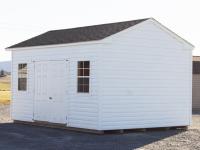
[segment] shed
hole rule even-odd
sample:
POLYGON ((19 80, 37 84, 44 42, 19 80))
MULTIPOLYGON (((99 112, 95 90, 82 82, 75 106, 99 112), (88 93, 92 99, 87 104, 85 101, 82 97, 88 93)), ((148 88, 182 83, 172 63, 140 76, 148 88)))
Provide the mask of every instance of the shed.
POLYGON ((199 111, 200 109, 200 56, 193 56, 193 82, 192 86, 193 84, 192 89, 192 107, 193 111, 199 111))
POLYGON ((192 45, 165 27, 153 18, 105 24, 67 29, 50 31, 37 36, 7 48, 7 50, 12 51, 12 117, 14 121, 35 122, 43 122, 59 124, 69 127, 87 129, 100 131, 111 130, 166 127, 183 126, 187 126, 191 124, 192 105, 192 45))

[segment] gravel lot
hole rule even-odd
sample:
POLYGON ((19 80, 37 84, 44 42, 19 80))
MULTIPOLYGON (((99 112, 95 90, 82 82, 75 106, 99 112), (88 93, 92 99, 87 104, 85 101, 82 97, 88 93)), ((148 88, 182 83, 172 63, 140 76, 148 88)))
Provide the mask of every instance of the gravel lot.
POLYGON ((141 150, 189 150, 200 149, 200 114, 197 113, 193 115, 193 124, 188 131, 178 130, 171 130, 165 131, 159 130, 143 132, 136 132, 120 134, 112 134, 98 135, 83 133, 74 132, 65 130, 53 129, 42 127, 37 127, 25 125, 15 124, 12 123, 9 117, 9 106, 0 106, 0 149, 7 150, 28 150, 46 150, 44 149, 52 150, 130 150, 134 149, 141 150))
POLYGON ((0 103, 0 123, 4 123, 11 122, 10 115, 10 109, 9 105, 1 105, 0 103))

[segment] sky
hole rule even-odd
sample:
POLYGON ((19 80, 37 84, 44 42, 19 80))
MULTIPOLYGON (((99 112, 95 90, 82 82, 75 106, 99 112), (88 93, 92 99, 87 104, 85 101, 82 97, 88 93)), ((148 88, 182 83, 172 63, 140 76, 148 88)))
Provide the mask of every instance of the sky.
POLYGON ((200 55, 200 1, 198 0, 127 0, 0 0, 0 61, 6 61, 11 59, 10 52, 5 51, 5 48, 12 45, 49 30, 57 29, 61 29, 84 26, 91 25, 114 22, 132 20, 136 19, 153 17, 154 18, 173 31, 191 43, 195 46, 195 50, 193 51, 193 55, 200 55))

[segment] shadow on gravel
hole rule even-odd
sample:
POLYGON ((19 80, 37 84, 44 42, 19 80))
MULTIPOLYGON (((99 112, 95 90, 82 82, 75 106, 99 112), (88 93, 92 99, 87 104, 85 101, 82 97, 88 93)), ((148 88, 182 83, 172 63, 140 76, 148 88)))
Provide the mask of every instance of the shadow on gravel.
POLYGON ((55 129, 18 124, 10 123, 0 124, 0 149, 7 150, 14 150, 12 149, 19 150, 49 150, 130 150, 135 149, 168 137, 184 132, 180 130, 156 131, 138 132, 132 132, 121 134, 112 134, 98 135, 71 131, 65 130, 55 129))
POLYGON ((194 109, 192 112, 193 115, 200 115, 200 111, 198 110, 195 111, 194 109))

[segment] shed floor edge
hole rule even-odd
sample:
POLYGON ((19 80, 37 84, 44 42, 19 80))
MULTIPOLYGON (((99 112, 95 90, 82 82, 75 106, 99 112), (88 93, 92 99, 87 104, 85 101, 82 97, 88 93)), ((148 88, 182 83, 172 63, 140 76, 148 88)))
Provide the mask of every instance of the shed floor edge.
POLYGON ((67 127, 66 124, 53 123, 42 121, 37 121, 31 122, 27 121, 13 120, 14 123, 18 124, 22 124, 35 126, 46 127, 58 129, 63 129, 72 131, 81 132, 89 133, 98 134, 104 134, 104 130, 87 129, 83 128, 71 127, 67 127))
POLYGON ((37 121, 31 122, 27 121, 13 120, 14 123, 18 124, 22 124, 36 126, 52 128, 57 129, 62 129, 71 131, 80 132, 88 133, 97 134, 101 135, 107 133, 127 133, 131 131, 132 132, 138 132, 153 131, 164 130, 177 129, 188 130, 188 127, 190 127, 186 125, 184 126, 179 126, 163 127, 146 128, 139 128, 125 129, 121 129, 105 130, 101 130, 89 129, 73 127, 67 127, 66 124, 51 123, 49 122, 41 121, 37 121))

